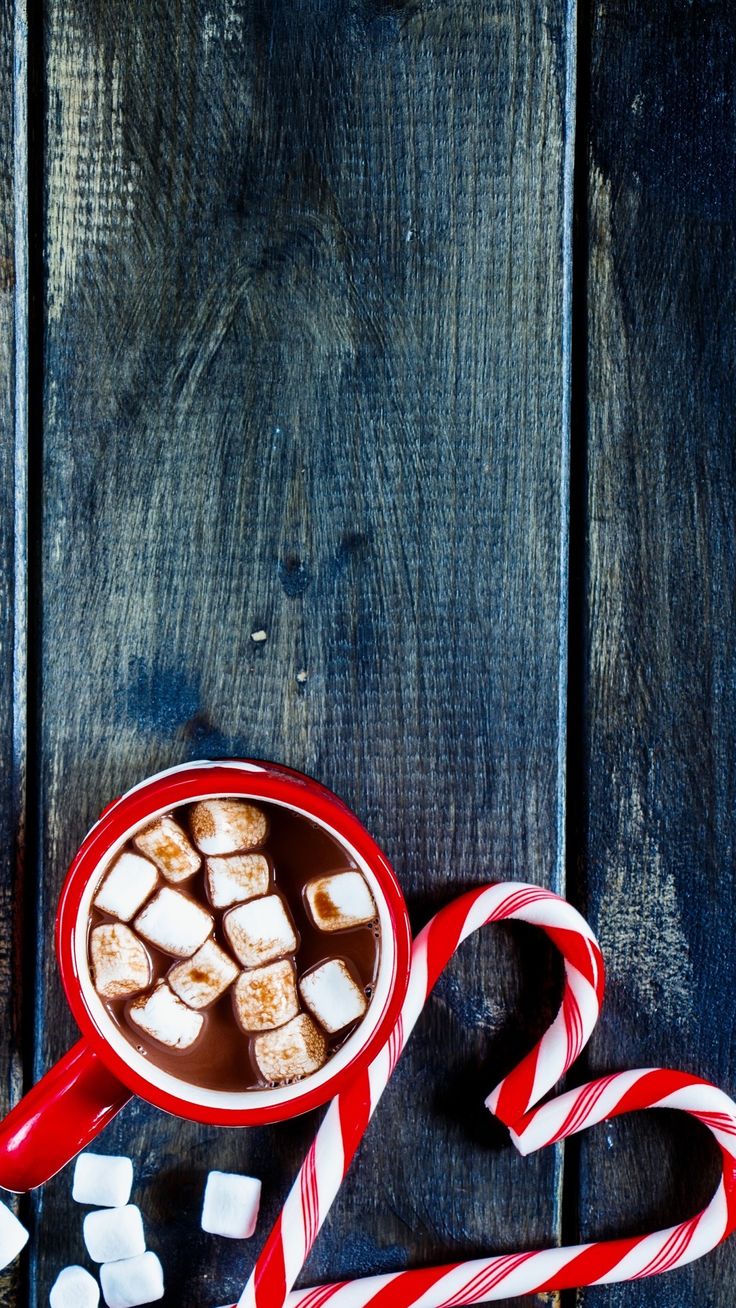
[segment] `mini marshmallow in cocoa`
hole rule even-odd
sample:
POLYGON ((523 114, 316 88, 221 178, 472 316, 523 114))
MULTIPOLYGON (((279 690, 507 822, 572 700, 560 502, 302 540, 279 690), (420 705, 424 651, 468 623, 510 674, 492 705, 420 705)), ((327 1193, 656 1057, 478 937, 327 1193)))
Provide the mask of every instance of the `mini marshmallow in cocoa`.
POLYGON ((223 929, 236 956, 245 967, 256 967, 295 952, 298 942, 296 932, 289 912, 280 894, 270 894, 230 909, 224 916, 223 929))
POLYGON ((357 870, 348 870, 313 879, 306 887, 305 896, 312 919, 318 928, 326 932, 345 930, 369 923, 377 917, 377 910, 370 890, 363 876, 357 870))
POLYGON ((299 1006, 296 985, 296 970, 294 964, 287 958, 265 966, 245 971, 239 976, 233 991, 233 1004, 238 1021, 245 1033, 266 1030, 281 1026, 298 1014, 299 1006))
POLYGON ((239 969, 230 956, 210 937, 192 957, 178 964, 168 973, 167 980, 175 994, 191 1008, 200 1009, 208 1007, 221 995, 236 978, 239 969))
POLYGON ((152 893, 158 882, 158 873, 156 867, 150 860, 126 849, 114 862, 107 873, 94 899, 95 906, 103 912, 124 922, 129 922, 152 893))
POLYGON ((170 882, 177 883, 189 879, 197 872, 201 865, 201 857, 192 846, 186 834, 179 824, 170 815, 165 815, 135 835, 133 839, 134 845, 157 865, 162 875, 170 882))
POLYGON ((304 975, 299 982, 299 991, 306 1006, 328 1034, 334 1034, 362 1018, 366 1011, 368 1002, 364 991, 342 959, 331 959, 320 964, 304 975))
POLYGON ((268 827, 267 815, 258 807, 243 800, 227 798, 216 798, 202 801, 194 805, 190 814, 190 829, 197 848, 206 855, 225 855, 259 848, 266 838, 268 827))
POLYGON ((246 901, 266 894, 269 888, 270 876, 270 867, 267 859, 263 854, 253 853, 209 857, 206 861, 206 874, 208 897, 215 908, 226 908, 236 903, 246 901))
POLYGON ((327 1060, 328 1049, 325 1037, 308 1014, 301 1013, 283 1026, 257 1036, 253 1042, 253 1052, 259 1071, 267 1083, 284 1083, 302 1078, 319 1070, 327 1060))
POLYGON ((144 1031, 148 1036, 170 1049, 185 1049, 193 1045, 200 1033, 204 1022, 202 1014, 192 1010, 174 994, 166 982, 161 981, 149 995, 133 1001, 128 1010, 129 1020, 144 1031))
POLYGON ((151 977, 150 958, 143 944, 129 927, 122 923, 103 923, 93 929, 90 935, 90 954, 92 979, 98 994, 107 999, 116 999, 139 992, 149 985, 151 977))
POLYGON ((213 920, 210 914, 199 904, 179 891, 165 885, 145 907, 135 920, 134 926, 143 937, 163 952, 179 957, 189 957, 201 946, 212 931, 213 920))

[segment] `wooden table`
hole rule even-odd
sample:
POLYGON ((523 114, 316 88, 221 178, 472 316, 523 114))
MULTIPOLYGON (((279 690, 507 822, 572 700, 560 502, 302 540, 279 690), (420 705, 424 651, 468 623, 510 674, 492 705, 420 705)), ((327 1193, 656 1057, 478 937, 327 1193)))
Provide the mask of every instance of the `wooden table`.
MULTIPOLYGON (((277 758, 321 778, 356 809, 396 865, 417 925, 457 891, 493 876, 530 878, 567 894, 599 931, 610 966, 605 1016, 573 1079, 638 1064, 679 1064, 736 1090, 733 923, 736 906, 735 363, 736 12, 721 0, 586 3, 560 0, 185 0, 30 0, 0 5, 3 127, 0 394, 4 423, 0 584, 9 619, 3 640, 0 1079, 9 1104, 75 1039, 52 956, 54 899, 74 850, 106 801, 143 776, 181 759, 233 755, 277 758)), ((502 930, 475 937, 437 988, 309 1263, 305 1281, 655 1226, 684 1217, 711 1191, 716 1165, 698 1130, 666 1115, 627 1119, 524 1162, 482 1107, 483 1093, 530 1043, 560 989, 554 958, 530 931, 502 930)), ((209 1308, 236 1296, 316 1125, 314 1119, 246 1133, 197 1128, 134 1102, 106 1132, 101 1148, 132 1153, 150 1245, 162 1254, 169 1308, 209 1308), (253 1172, 264 1179, 263 1217, 250 1245, 206 1237, 197 1226, 204 1176, 213 1167, 253 1172)), ((29 1256, 0 1278, 2 1308, 43 1305, 59 1267, 85 1257, 68 1171, 20 1206, 32 1230, 29 1256)), ((693 1267, 657 1281, 553 1299, 578 1308, 732 1308, 736 1286, 736 1243, 693 1267)))

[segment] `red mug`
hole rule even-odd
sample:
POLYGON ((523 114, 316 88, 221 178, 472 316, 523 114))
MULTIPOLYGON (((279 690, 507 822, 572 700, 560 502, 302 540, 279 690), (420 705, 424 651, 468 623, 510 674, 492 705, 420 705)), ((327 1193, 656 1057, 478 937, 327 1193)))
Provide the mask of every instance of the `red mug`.
POLYGON ((407 989, 411 950, 411 933, 406 903, 390 864, 360 822, 339 798, 316 781, 280 765, 243 759, 184 764, 152 776, 107 806, 83 842, 70 867, 60 897, 56 921, 56 949, 62 984, 83 1037, 0 1122, 0 1187, 21 1193, 45 1182, 87 1145, 134 1094, 175 1115, 212 1125, 249 1126, 285 1120, 325 1103, 374 1058, 396 1023, 407 989), (361 1024, 323 1068, 293 1085, 234 1093, 194 1086, 149 1063, 117 1030, 94 989, 87 964, 88 917, 94 894, 108 865, 135 830, 177 805, 225 795, 284 805, 317 823, 346 848, 370 885, 378 908, 381 931, 381 954, 373 999, 361 1024))

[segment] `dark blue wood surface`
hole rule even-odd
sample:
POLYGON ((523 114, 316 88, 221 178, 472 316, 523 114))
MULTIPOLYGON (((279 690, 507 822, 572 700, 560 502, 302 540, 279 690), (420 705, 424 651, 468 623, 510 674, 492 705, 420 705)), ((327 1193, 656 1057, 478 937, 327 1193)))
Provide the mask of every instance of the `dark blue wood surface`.
MULTIPOLYGON (((736 12, 728 5, 671 3, 651 9, 620 3, 596 6, 586 33, 585 240, 585 390, 577 510, 587 527, 578 554, 582 592, 574 629, 573 680, 579 694, 569 816, 580 858, 571 869, 570 889, 598 932, 609 962, 608 998, 585 1065, 586 1072, 659 1062, 689 1069, 735 1092, 736 1064, 733 991, 736 804, 736 443, 734 439, 736 226, 733 201, 736 172, 736 12)), ((717 1165, 702 1131, 673 1117, 647 1114, 582 1140, 578 1212, 582 1232, 639 1230, 684 1217, 711 1193, 717 1165)), ((651 1283, 589 1292, 582 1301, 592 1306, 730 1308, 736 1298, 736 1251, 732 1243, 699 1264, 651 1283)))
MULTIPOLYGON (((611 970, 606 1014, 578 1076, 635 1064, 678 1063, 736 1090, 733 1013, 734 723, 734 91, 736 16, 720 3, 574 5, 557 2, 296 3, 48 0, 32 7, 26 48, 20 3, 1 5, 4 157, 0 202, 8 275, 0 280, 2 406, 26 451, 14 353, 13 232, 30 231, 31 314, 30 432, 25 466, 3 448, 4 494, 30 522, 30 569, 7 516, 0 541, 0 596, 10 615, 0 736, 8 783, 1 802, 0 1093, 9 1104, 75 1037, 54 967, 51 934, 55 897, 75 848, 106 800, 145 775, 180 759, 235 754, 277 758, 319 776, 357 810, 396 865, 417 926, 458 890, 490 877, 525 877, 567 892, 600 932, 611 970), (30 55, 30 220, 24 227, 24 123, 12 115, 11 38, 30 55)), ((482 1108, 483 1093, 531 1042, 558 995, 558 970, 533 933, 502 931, 470 942, 436 990, 308 1265, 308 1281, 666 1224, 706 1199, 714 1171, 700 1136, 675 1121, 630 1119, 566 1148, 523 1162, 482 1108)), ((248 1134, 196 1128, 134 1102, 106 1132, 102 1148, 132 1153, 147 1232, 166 1269, 166 1308, 208 1308, 237 1294, 317 1124, 313 1118, 248 1134), (247 1247, 203 1235, 197 1223, 205 1174, 212 1167, 253 1172, 264 1179, 263 1219, 247 1247)), ((85 1259, 68 1171, 21 1207, 33 1233, 21 1270, 0 1274, 0 1308, 37 1308, 62 1264, 85 1259)), ((736 1287, 736 1254, 729 1246, 692 1269, 648 1284, 553 1297, 561 1305, 730 1308, 736 1287)))

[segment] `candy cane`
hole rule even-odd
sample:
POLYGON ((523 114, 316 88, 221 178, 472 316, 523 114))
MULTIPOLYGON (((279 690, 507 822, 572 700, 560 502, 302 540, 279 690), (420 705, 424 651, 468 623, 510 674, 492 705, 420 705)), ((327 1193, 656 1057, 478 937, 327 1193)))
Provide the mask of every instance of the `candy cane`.
POLYGON ((446 1308, 592 1285, 640 1279, 686 1265, 710 1251, 736 1228, 736 1104, 720 1090, 706 1082, 683 1073, 660 1069, 641 1069, 608 1076, 560 1096, 527 1115, 511 1137, 525 1155, 617 1115, 648 1108, 680 1109, 708 1127, 719 1145, 723 1160, 723 1177, 709 1206, 695 1217, 656 1233, 616 1240, 491 1257, 423 1269, 388 1274, 292 1292, 285 1301, 289 1308, 446 1308))
MULTIPOLYGON (((508 1126, 516 1123, 547 1093, 578 1056, 592 1032, 600 1010, 604 980, 603 958, 592 930, 572 906, 547 890, 522 883, 506 883, 480 887, 453 901, 430 921, 414 942, 408 990, 398 1021, 385 1045, 367 1069, 332 1102, 241 1298, 237 1308, 282 1308, 334 1200, 351 1161, 399 1057, 435 983, 461 942, 483 925, 502 920, 520 920, 541 927, 558 948, 565 962, 565 985, 561 1007, 555 1021, 529 1055, 493 1090, 486 1103, 508 1126)), ((338 1294, 354 1294, 356 1304, 368 1303, 366 1286, 377 1289, 402 1277, 429 1277, 427 1273, 399 1273, 393 1278, 372 1278, 340 1287, 329 1286, 290 1297, 305 1308, 315 1308, 338 1294)))

